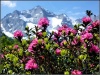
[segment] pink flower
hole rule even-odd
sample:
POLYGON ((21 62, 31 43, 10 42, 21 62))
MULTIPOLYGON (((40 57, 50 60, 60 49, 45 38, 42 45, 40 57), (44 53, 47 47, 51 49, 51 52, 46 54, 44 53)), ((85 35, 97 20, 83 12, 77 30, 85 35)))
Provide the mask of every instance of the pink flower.
POLYGON ((93 37, 92 33, 86 33, 80 37, 83 39, 92 39, 93 37))
POLYGON ((86 27, 88 28, 85 30, 90 31, 93 29, 92 25, 86 27))
POLYGON ((0 58, 4 58, 4 54, 0 54, 0 58))
POLYGON ((84 24, 88 24, 92 21, 90 17, 84 17, 82 20, 84 24))
POLYGON ((71 31, 74 35, 75 34, 78 32, 74 29, 70 29, 70 33, 71 31))
POLYGON ((20 47, 18 45, 14 45, 14 49, 18 49, 20 47))
POLYGON ((89 32, 86 30, 84 31, 83 32, 82 30, 81 35, 83 35, 87 33, 89 32))
POLYGON ((73 75, 82 75, 82 72, 78 70, 75 70, 70 73, 73 75))
POLYGON ((41 36, 40 37, 42 36, 42 32, 37 32, 37 36, 41 36))
POLYGON ((66 43, 66 40, 63 40, 60 44, 60 46, 63 46, 64 44, 65 41, 66 43))
POLYGON ((61 36, 61 32, 54 32, 54 36, 56 37, 60 37, 61 36))
POLYGON ((100 26, 100 21, 98 20, 96 20, 96 21, 92 23, 93 27, 100 26))
POLYGON ((38 39, 36 37, 30 44, 28 48, 29 53, 30 52, 33 52, 33 48, 35 48, 38 43, 38 39))
POLYGON ((33 52, 33 45, 35 44, 31 43, 28 48, 29 53, 30 52, 33 52))
POLYGON ((18 38, 22 38, 23 36, 22 32, 19 30, 18 30, 14 32, 14 37, 18 39, 18 38))
POLYGON ((52 39, 55 41, 57 41, 57 38, 55 37, 52 39))
POLYGON ((78 42, 76 38, 74 38, 74 39, 71 43, 72 45, 76 45, 78 42))
POLYGON ((90 67, 94 67, 95 65, 94 64, 90 64, 90 67))
POLYGON ((60 55, 61 51, 60 49, 56 49, 56 51, 55 51, 57 55, 60 55))
POLYGON ((100 49, 97 45, 92 44, 90 49, 90 53, 91 52, 99 53, 100 49))
POLYGON ((34 63, 33 65, 33 69, 37 69, 38 67, 37 63, 34 63))
POLYGON ((46 26, 50 25, 49 24, 49 22, 47 18, 41 18, 38 23, 38 27, 41 27, 39 28, 46 26))
POLYGON ((71 28, 67 28, 66 31, 67 36, 69 33, 70 32, 74 34, 78 33, 77 32, 75 29, 71 28))
POLYGON ((58 28, 58 32, 66 31, 67 25, 61 25, 63 26, 58 28))
POLYGON ((29 70, 36 69, 38 68, 38 66, 35 62, 35 60, 31 58, 26 64, 25 67, 26 70, 28 70, 31 69, 29 70))

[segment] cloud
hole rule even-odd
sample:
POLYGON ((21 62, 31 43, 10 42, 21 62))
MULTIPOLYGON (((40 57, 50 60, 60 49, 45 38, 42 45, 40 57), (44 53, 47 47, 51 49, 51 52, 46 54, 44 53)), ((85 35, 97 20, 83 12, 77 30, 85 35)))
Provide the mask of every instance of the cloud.
POLYGON ((11 8, 16 7, 16 3, 12 1, 1 1, 1 3, 3 6, 7 6, 11 8))
POLYGON ((80 7, 73 7, 73 9, 80 9, 80 7))

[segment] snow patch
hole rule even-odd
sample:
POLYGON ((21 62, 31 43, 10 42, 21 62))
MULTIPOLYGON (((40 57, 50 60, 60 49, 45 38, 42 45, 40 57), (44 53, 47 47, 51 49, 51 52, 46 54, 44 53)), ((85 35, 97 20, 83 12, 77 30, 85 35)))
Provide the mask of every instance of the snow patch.
POLYGON ((30 30, 31 28, 35 29, 36 24, 31 23, 28 23, 25 25, 29 27, 30 30))
POLYGON ((51 21, 49 23, 52 27, 53 28, 57 27, 58 26, 63 26, 61 25, 62 19, 59 19, 55 17, 49 17, 47 18, 51 21))
POLYGON ((9 37, 13 37, 13 34, 9 32, 6 31, 2 24, 1 23, 1 28, 4 34, 9 37))
POLYGON ((33 18, 26 18, 25 16, 21 15, 20 14, 20 19, 25 20, 23 21, 28 21, 32 22, 33 20, 33 18))
POLYGON ((13 17, 11 15, 8 17, 13 17))
POLYGON ((71 19, 73 27, 76 23, 77 24, 76 20, 75 22, 76 18, 72 17, 68 17, 71 19))

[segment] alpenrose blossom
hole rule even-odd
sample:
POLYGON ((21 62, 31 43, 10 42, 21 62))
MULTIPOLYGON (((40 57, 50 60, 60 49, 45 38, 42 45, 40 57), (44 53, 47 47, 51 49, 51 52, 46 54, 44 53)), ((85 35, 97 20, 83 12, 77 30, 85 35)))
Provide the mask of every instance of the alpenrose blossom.
POLYGON ((34 52, 33 48, 35 48, 38 43, 38 39, 36 37, 30 44, 28 48, 29 53, 30 52, 34 52))
POLYGON ((66 28, 69 26, 65 25, 62 25, 62 26, 58 28, 58 32, 66 31, 66 28))
POLYGON ((90 17, 85 17, 83 18, 82 19, 83 23, 87 25, 88 24, 92 21, 90 17))
POLYGON ((18 44, 14 45, 14 49, 18 49, 20 47, 17 45, 18 44))
POLYGON ((91 52, 99 53, 100 51, 99 47, 96 45, 92 44, 90 49, 90 53, 91 52))
POLYGON ((97 20, 91 24, 93 25, 91 26, 95 27, 100 26, 100 21, 98 20, 97 20))
POLYGON ((54 32, 54 35, 56 38, 61 36, 61 32, 54 32))
POLYGON ((84 35, 81 35, 81 39, 92 39, 93 37, 92 33, 87 33, 89 32, 85 33, 84 35))
POLYGON ((70 32, 74 34, 78 33, 77 32, 75 29, 68 27, 66 30, 66 34, 69 35, 69 31, 70 32))
POLYGON ((74 34, 78 33, 77 32, 76 30, 71 28, 70 32, 74 34))
POLYGON ((4 58, 4 54, 0 54, 0 58, 4 58))
POLYGON ((85 30, 90 31, 93 29, 92 25, 87 26, 87 29, 85 30))
POLYGON ((37 32, 37 36, 41 37, 42 36, 42 32, 37 32))
POLYGON ((77 38, 73 38, 75 39, 71 42, 72 45, 76 45, 78 42, 77 38))
POLYGON ((67 40, 63 40, 60 44, 60 46, 63 46, 66 41, 67 40))
POLYGON ((75 29, 71 28, 66 25, 62 25, 62 26, 58 28, 58 33, 62 34, 63 30, 66 34, 67 36, 69 32, 70 32, 74 34, 78 33, 77 32, 75 29))
POLYGON ((49 26, 49 22, 47 18, 43 17, 45 18, 41 18, 38 23, 38 27, 41 28, 42 27, 49 26))
POLYGON ((57 48, 56 51, 55 51, 57 55, 60 55, 61 51, 61 50, 57 48))
POLYGON ((31 59, 26 63, 25 68, 27 70, 37 69, 38 67, 38 66, 34 59, 31 59))
POLYGON ((19 30, 18 30, 14 32, 14 38, 18 38, 16 39, 21 38, 23 37, 23 33, 19 30))
POLYGON ((82 72, 78 70, 75 70, 71 72, 71 75, 82 75, 82 72))

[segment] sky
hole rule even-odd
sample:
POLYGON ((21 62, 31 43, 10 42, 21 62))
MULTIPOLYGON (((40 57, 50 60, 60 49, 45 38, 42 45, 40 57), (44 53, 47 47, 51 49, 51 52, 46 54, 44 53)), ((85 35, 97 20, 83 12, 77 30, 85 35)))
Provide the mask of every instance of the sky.
POLYGON ((50 11, 55 13, 56 14, 60 14, 64 13, 68 15, 69 17, 73 19, 80 18, 81 18, 86 15, 85 12, 87 10, 91 10, 95 15, 99 15, 99 1, 94 1, 96 0, 92 1, 78 1, 80 0, 73 1, 75 0, 71 1, 48 1, 50 0, 46 1, 12 1, 8 0, 6 1, 1 1, 1 18, 2 18, 9 13, 11 13, 15 10, 19 10, 19 11, 32 9, 33 8, 37 6, 38 5, 39 5, 45 9, 49 10, 50 11))

